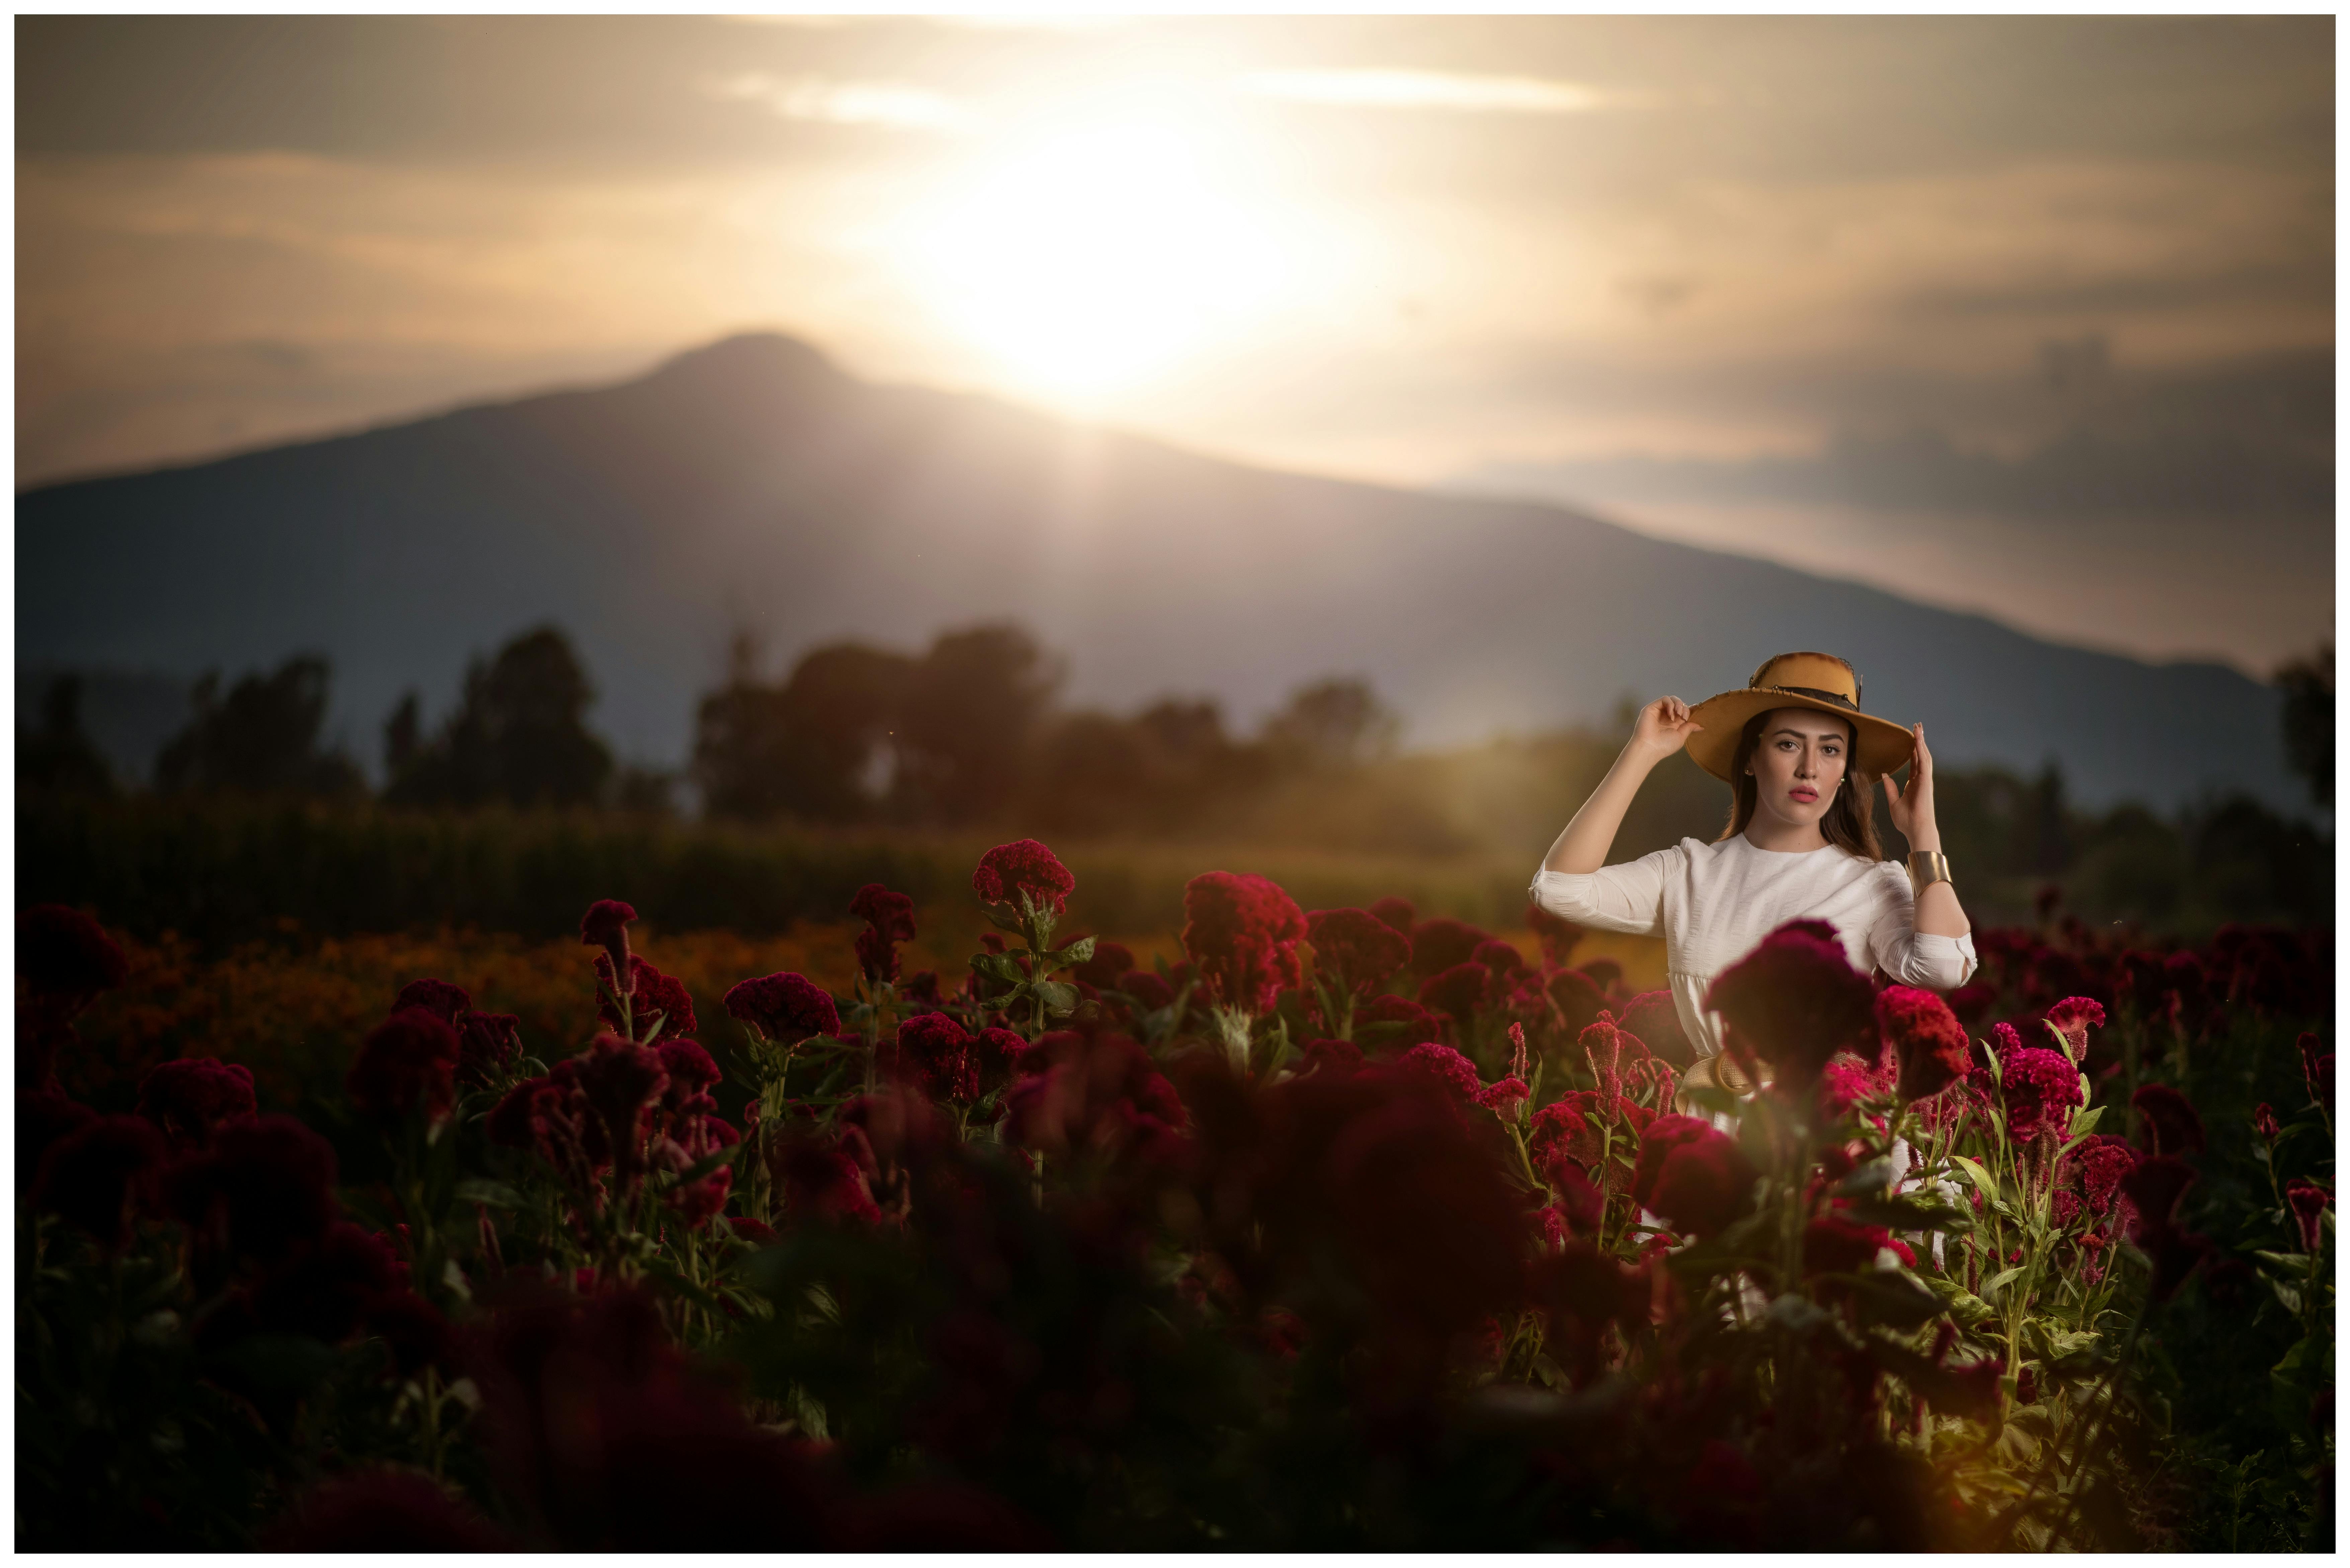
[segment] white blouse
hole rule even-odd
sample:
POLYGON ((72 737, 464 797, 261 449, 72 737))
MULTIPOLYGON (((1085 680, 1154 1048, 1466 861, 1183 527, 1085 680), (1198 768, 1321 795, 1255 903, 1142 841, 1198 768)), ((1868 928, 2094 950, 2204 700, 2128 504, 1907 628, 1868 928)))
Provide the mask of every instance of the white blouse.
POLYGON ((1894 982, 1942 992, 1967 982, 1978 962, 1971 937, 1938 936, 1915 931, 1915 898, 1899 861, 1869 862, 1833 845, 1804 853, 1758 849, 1742 834, 1711 844, 1687 837, 1670 848, 1587 874, 1537 871, 1530 893, 1540 908, 1583 927, 1665 938, 1668 978, 1682 1028, 1700 1057, 1721 1050, 1721 1016, 1702 1010, 1701 1000, 1715 976, 1751 951, 1770 930, 1791 919, 1811 917, 1834 926, 1856 970, 1881 969, 1894 982))

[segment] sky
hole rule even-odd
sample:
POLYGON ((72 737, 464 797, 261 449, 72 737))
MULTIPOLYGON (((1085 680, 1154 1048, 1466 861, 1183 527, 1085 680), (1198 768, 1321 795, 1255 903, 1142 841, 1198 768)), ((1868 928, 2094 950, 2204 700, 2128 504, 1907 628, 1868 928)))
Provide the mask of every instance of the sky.
POLYGON ((868 378, 976 390, 1270 467, 1562 501, 1628 525, 1988 614, 2037 635, 2153 658, 2220 657, 2255 674, 2332 632, 2334 24, 2332 17, 1397 17, 1086 19, 263 16, 17 18, 17 484, 184 460, 558 386, 619 379, 727 332, 782 328, 868 378))

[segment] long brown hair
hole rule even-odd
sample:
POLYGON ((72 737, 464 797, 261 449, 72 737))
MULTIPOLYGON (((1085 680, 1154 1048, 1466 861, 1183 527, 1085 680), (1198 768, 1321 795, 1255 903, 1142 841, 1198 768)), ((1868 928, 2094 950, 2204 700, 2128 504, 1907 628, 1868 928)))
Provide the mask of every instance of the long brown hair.
MULTIPOLYGON (((1875 780, 1865 788, 1854 777, 1853 760, 1856 752, 1856 730, 1849 721, 1844 721, 1847 732, 1846 773, 1818 826, 1826 841, 1868 861, 1885 860, 1874 823, 1875 780)), ((1759 802, 1759 782, 1748 770, 1773 709, 1755 713, 1743 726, 1729 768, 1733 796, 1730 818, 1716 842, 1725 841, 1744 832, 1753 817, 1759 802)))

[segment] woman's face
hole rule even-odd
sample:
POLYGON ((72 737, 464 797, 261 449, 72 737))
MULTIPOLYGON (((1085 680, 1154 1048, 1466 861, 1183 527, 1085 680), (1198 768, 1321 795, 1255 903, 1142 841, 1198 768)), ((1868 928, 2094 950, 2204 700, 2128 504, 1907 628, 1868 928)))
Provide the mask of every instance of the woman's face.
POLYGON ((1757 814, 1793 826, 1816 825, 1829 810, 1840 787, 1858 787, 1846 784, 1850 741, 1846 722, 1811 709, 1783 709, 1768 713, 1749 765, 1757 784, 1757 814))

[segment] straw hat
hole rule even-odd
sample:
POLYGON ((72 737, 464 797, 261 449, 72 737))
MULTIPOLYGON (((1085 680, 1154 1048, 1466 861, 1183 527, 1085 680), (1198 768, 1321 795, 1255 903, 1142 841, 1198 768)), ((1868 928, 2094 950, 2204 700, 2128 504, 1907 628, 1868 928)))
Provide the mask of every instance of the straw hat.
POLYGON ((1690 717, 1703 728, 1689 736, 1684 749, 1706 772, 1727 782, 1739 738, 1746 722, 1757 713, 1784 708, 1809 708, 1851 721, 1856 732, 1856 753, 1850 771, 1881 778, 1908 763, 1916 739, 1908 728, 1860 711, 1858 678, 1842 659, 1814 652, 1794 652, 1779 655, 1763 665, 1744 690, 1721 693, 1694 706, 1690 717))

